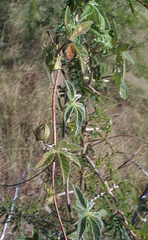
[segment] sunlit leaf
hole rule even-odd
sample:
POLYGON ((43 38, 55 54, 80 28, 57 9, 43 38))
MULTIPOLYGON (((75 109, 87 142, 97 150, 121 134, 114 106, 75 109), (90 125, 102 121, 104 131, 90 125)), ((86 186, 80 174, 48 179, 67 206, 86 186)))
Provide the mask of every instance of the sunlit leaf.
POLYGON ((61 153, 57 153, 57 154, 59 161, 62 175, 63 179, 63 183, 65 184, 69 174, 70 168, 70 163, 66 156, 65 155, 61 153))

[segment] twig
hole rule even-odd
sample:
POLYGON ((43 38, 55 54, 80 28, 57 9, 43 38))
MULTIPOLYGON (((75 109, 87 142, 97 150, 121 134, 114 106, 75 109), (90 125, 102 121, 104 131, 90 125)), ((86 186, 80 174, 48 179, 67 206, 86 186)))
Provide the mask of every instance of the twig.
POLYGON ((6 223, 5 222, 3 230, 0 240, 3 240, 5 236, 5 234, 8 224, 10 221, 13 214, 14 206, 14 201, 17 199, 18 195, 19 186, 20 186, 22 181, 26 174, 27 173, 28 169, 26 169, 21 178, 18 185, 15 190, 15 194, 13 199, 10 211, 10 215, 9 213, 6 223))
MULTIPOLYGON (((56 144, 56 121, 55 104, 55 100, 57 89, 58 82, 60 73, 60 70, 58 70, 56 75, 55 82, 53 90, 52 103, 52 116, 53 132, 53 142, 55 146, 56 144)), ((67 240, 66 234, 63 226, 61 218, 59 212, 58 208, 55 193, 53 196, 53 199, 56 211, 60 226, 61 226, 61 229, 63 233, 65 240, 67 240)), ((52 188, 54 194, 55 192, 55 179, 54 181, 55 175, 55 161, 54 159, 52 166, 52 188)))
POLYGON ((140 0, 135 0, 138 2, 146 8, 148 9, 148 5, 144 3, 144 2, 140 0))
POLYGON ((96 168, 94 163, 93 162, 85 152, 84 156, 89 163, 93 169, 94 171, 98 176, 102 182, 106 187, 108 192, 111 196, 115 204, 116 204, 116 201, 111 189, 110 189, 107 181, 101 176, 99 172, 96 168))
POLYGON ((145 146, 146 146, 146 144, 142 144, 135 153, 122 164, 115 170, 117 170, 121 169, 127 162, 131 161, 134 156, 137 155, 140 150, 145 146))

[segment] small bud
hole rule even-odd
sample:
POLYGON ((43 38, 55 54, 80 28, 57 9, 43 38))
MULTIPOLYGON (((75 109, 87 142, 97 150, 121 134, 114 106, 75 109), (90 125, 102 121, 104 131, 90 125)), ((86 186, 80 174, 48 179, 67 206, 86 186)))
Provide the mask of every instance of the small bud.
POLYGON ((33 132, 35 136, 37 141, 42 141, 47 139, 48 138, 50 134, 50 130, 48 125, 46 121, 44 123, 36 127, 34 131, 33 132))

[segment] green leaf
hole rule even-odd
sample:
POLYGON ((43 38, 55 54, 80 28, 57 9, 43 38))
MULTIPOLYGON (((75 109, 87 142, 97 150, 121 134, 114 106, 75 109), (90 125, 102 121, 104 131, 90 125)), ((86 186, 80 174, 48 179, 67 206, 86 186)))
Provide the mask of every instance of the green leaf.
POLYGON ((79 218, 77 232, 77 240, 81 239, 85 231, 86 227, 87 220, 87 216, 85 215, 85 211, 82 211, 78 213, 79 218))
POLYGON ((74 162, 74 163, 80 167, 81 167, 81 165, 77 157, 72 153, 64 151, 60 152, 64 155, 66 155, 64 156, 70 159, 70 160, 74 162))
POLYGON ((53 160, 55 155, 56 154, 52 151, 48 152, 46 152, 42 158, 35 167, 35 169, 37 169, 45 167, 49 165, 49 163, 50 165, 53 160))
POLYGON ((63 184, 65 184, 69 174, 70 168, 70 163, 67 157, 62 153, 57 153, 58 158, 60 163, 61 170, 63 179, 63 184))
POLYGON ((71 21, 70 10, 71 9, 67 6, 65 13, 65 25, 69 38, 71 34, 71 29, 70 25, 71 21))
POLYGON ((122 81, 120 85, 120 91, 119 91, 121 98, 126 99, 127 99, 128 93, 127 87, 124 81, 122 79, 122 81))
POLYGON ((125 50, 122 54, 123 58, 129 61, 129 63, 130 61, 133 66, 135 64, 132 58, 128 52, 126 51, 125 50))
POLYGON ((83 12, 80 17, 80 21, 87 19, 91 14, 92 16, 92 14, 94 10, 93 6, 90 4, 86 5, 86 6, 83 12))
POLYGON ((72 40, 78 36, 87 32, 90 28, 92 24, 92 21, 86 21, 88 22, 81 23, 81 24, 77 26, 72 35, 70 39, 72 40))
POLYGON ((70 143, 65 140, 63 140, 59 143, 59 147, 58 148, 60 149, 65 148, 70 151, 72 152, 77 151, 81 151, 83 148, 80 146, 73 143, 70 143))
POLYGON ((116 62, 115 71, 113 75, 113 77, 116 83, 118 89, 120 92, 120 86, 121 82, 124 78, 125 72, 125 63, 121 53, 118 51, 116 53, 116 62))
POLYGON ((82 126, 83 122, 83 117, 84 119, 83 113, 80 108, 76 107, 75 106, 76 118, 76 129, 75 136, 78 134, 82 126))
POLYGON ((101 231, 97 223, 94 218, 89 217, 88 219, 90 223, 93 236, 93 240, 101 240, 101 231))
POLYGON ((73 186, 76 198, 77 199, 76 203, 77 207, 78 207, 83 210, 86 209, 87 209, 86 199, 85 198, 83 194, 80 190, 80 189, 74 186, 73 186))
POLYGON ((70 101, 67 105, 67 106, 65 110, 64 117, 64 121, 66 124, 69 119, 73 111, 74 107, 73 104, 72 106, 70 101))
POLYGON ((70 81, 65 81, 66 83, 66 85, 68 90, 68 94, 67 94, 70 101, 74 101, 75 99, 76 91, 73 86, 74 85, 69 82, 70 81))
POLYGON ((129 5, 129 6, 131 10, 133 14, 135 10, 134 9, 133 1, 131 0, 126 0, 129 5))
POLYGON ((117 36, 119 35, 118 32, 117 26, 115 21, 113 19, 113 30, 112 43, 113 47, 115 48, 117 44, 118 40, 119 37, 117 36))
POLYGON ((98 212, 89 212, 89 217, 93 219, 97 224, 101 232, 103 230, 104 226, 103 221, 101 219, 100 213, 98 212))
POLYGON ((80 61, 82 72, 84 72, 86 68, 86 64, 88 55, 88 53, 87 51, 82 44, 78 43, 73 43, 73 47, 74 47, 80 61))

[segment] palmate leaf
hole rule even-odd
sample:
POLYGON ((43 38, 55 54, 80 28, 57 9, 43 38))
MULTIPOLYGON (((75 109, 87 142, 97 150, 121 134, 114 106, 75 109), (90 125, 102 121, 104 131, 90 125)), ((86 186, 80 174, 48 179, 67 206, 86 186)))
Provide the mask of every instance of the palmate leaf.
POLYGON ((76 203, 77 207, 78 207, 82 210, 86 210, 87 209, 87 205, 86 200, 83 194, 80 190, 80 189, 75 186, 73 186, 75 194, 77 200, 76 203))
POLYGON ((49 165, 50 165, 54 158, 55 154, 53 151, 49 151, 51 152, 46 152, 42 158, 35 167, 35 169, 37 169, 45 167, 49 165))
POLYGON ((70 168, 70 163, 67 157, 62 153, 58 152, 57 155, 60 165, 62 175, 63 179, 63 183, 65 184, 69 174, 70 168))

